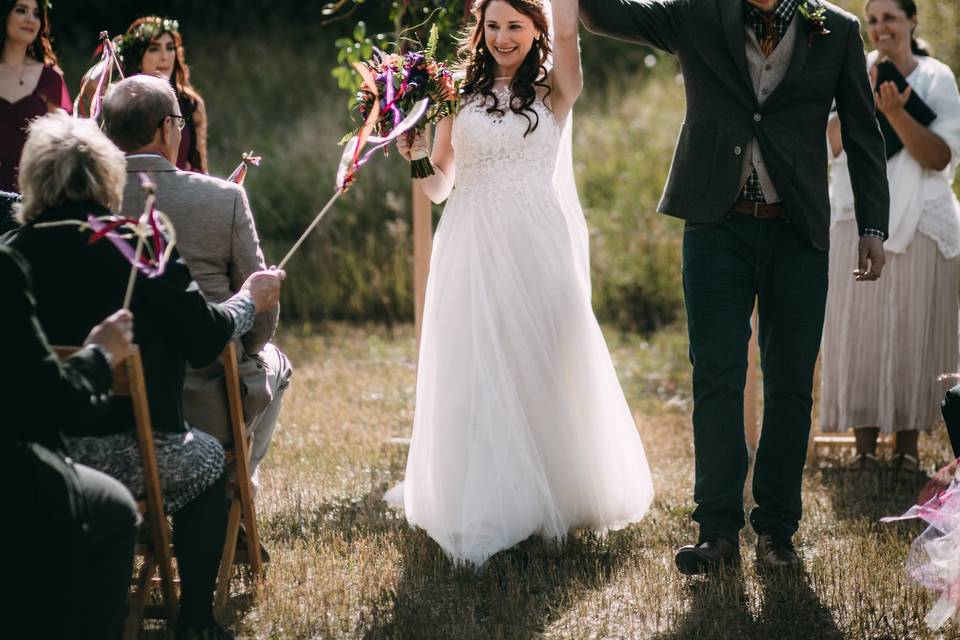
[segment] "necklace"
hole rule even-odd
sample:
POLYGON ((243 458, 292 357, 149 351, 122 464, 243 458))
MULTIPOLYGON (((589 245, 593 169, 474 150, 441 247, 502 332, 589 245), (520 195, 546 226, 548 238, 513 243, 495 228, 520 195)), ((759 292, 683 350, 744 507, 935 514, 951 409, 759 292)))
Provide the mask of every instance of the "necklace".
POLYGON ((495 77, 494 79, 495 81, 506 80, 512 80, 513 78, 513 76, 504 76, 500 77, 495 77))
MULTIPOLYGON (((18 80, 19 85, 22 86, 24 85, 24 78, 26 70, 26 64, 21 65, 19 73, 14 72, 13 74, 18 80)), ((11 67, 12 72, 12 66, 4 62, 5 66, 11 67)))

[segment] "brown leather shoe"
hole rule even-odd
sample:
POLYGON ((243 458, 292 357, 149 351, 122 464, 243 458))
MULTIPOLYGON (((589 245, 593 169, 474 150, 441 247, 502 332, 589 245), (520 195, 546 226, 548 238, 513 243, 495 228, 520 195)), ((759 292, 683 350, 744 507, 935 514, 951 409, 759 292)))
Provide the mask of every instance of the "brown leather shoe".
POLYGON ((681 574, 688 575, 695 575, 706 574, 724 567, 738 564, 740 560, 739 547, 726 539, 719 538, 714 540, 706 540, 695 545, 685 545, 678 550, 675 557, 676 566, 681 574))
POLYGON ((766 534, 759 534, 757 539, 756 552, 757 561, 763 568, 776 570, 795 569, 800 567, 800 559, 791 541, 766 534))

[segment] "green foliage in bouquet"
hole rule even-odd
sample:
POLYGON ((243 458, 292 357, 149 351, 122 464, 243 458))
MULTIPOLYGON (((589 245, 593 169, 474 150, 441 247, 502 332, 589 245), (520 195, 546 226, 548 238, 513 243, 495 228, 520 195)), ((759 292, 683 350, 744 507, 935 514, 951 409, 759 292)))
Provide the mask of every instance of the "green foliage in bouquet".
MULTIPOLYGON (((338 66, 333 69, 332 73, 340 88, 348 92, 351 98, 360 90, 361 80, 353 69, 353 63, 369 60, 373 55, 374 47, 383 48, 393 43, 402 51, 421 48, 421 43, 427 40, 429 31, 434 27, 442 34, 457 34, 464 18, 464 3, 439 0, 404 0, 392 2, 389 14, 392 31, 373 34, 368 33, 366 22, 357 22, 351 37, 341 37, 336 40, 338 66)), ((324 7, 324 13, 333 16, 350 14, 364 0, 339 0, 324 7)), ((456 50, 456 39, 452 36, 438 39, 435 46, 434 57, 447 60, 456 50)))
MULTIPOLYGON (((456 114, 458 107, 458 87, 452 71, 435 58, 439 34, 437 26, 433 24, 427 47, 422 51, 407 51, 403 53, 388 53, 375 48, 373 58, 356 64, 357 69, 364 78, 357 93, 355 106, 364 127, 372 126, 373 135, 383 138, 404 134, 397 130, 427 102, 426 110, 414 126, 417 132, 429 125, 456 114)), ((428 157, 412 161, 412 178, 423 178, 433 174, 434 170, 428 157)), ((359 128, 343 138, 341 144, 358 134, 359 128)), ((405 135, 413 135, 412 129, 405 135)))

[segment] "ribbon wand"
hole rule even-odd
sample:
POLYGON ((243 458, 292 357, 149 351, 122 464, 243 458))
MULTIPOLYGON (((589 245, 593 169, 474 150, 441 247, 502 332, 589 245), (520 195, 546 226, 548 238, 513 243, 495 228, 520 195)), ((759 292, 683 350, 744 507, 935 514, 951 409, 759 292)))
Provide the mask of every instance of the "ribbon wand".
MULTIPOLYGON (((374 153, 388 145, 414 127, 427 112, 430 104, 429 98, 424 98, 415 104, 410 113, 401 119, 399 110, 393 107, 392 112, 395 122, 389 134, 384 136, 376 136, 372 135, 377 126, 381 112, 379 94, 376 81, 368 67, 364 64, 353 62, 354 67, 363 80, 362 89, 373 96, 372 104, 364 123, 355 136, 350 139, 342 155, 336 178, 336 191, 330 199, 278 265, 282 269, 343 193, 347 191, 356 179, 357 172, 373 157, 374 153), (364 152, 368 143, 372 146, 364 152)), ((387 87, 393 87, 392 82, 387 82, 387 87)))
POLYGON ((257 166, 261 165, 262 157, 254 155, 252 150, 242 154, 240 163, 233 172, 227 179, 227 181, 243 186, 249 165, 257 166))
MULTIPOLYGON (((357 135, 350 139, 341 157, 340 165, 336 179, 336 191, 316 217, 278 265, 281 270, 339 198, 350 188, 356 178, 357 172, 372 158, 374 153, 391 143, 411 129, 426 113, 429 106, 429 99, 424 99, 417 103, 410 114, 394 127, 390 134, 382 137, 371 135, 379 115, 379 102, 375 101, 366 122, 357 135), (362 153, 369 142, 371 147, 362 153)), ((376 87, 365 66, 357 64, 357 69, 368 82, 368 86, 376 87)))
POLYGON ((122 309, 128 311, 130 307, 138 269, 141 259, 145 241, 145 233, 143 229, 145 222, 149 219, 155 203, 156 197, 156 185, 141 173, 141 183, 146 195, 144 214, 137 223, 137 236, 138 238, 130 272, 122 309))
POLYGON ((383 137, 369 135, 376 121, 377 109, 373 110, 373 116, 357 135, 350 140, 341 158, 341 162, 336 181, 336 191, 320 212, 279 264, 278 268, 282 269, 291 257, 320 222, 340 196, 344 194, 352 185, 360 168, 369 161, 375 152, 386 146, 414 127, 427 111, 429 103, 426 98, 417 103, 411 113, 391 131, 389 135, 383 137), (372 146, 361 154, 368 142, 372 146))
POLYGON ((277 266, 278 269, 283 269, 286 264, 320 222, 339 197, 346 191, 344 190, 337 190, 313 221, 303 233, 277 266))
POLYGON ((104 95, 113 78, 114 70, 122 80, 124 75, 119 59, 116 48, 107 31, 102 31, 99 35, 101 43, 95 53, 101 53, 101 59, 85 73, 78 93, 73 105, 73 117, 80 117, 83 105, 83 99, 86 94, 87 86, 92 82, 96 83, 93 93, 90 97, 89 117, 95 120, 99 117, 102 107, 102 103, 104 95))

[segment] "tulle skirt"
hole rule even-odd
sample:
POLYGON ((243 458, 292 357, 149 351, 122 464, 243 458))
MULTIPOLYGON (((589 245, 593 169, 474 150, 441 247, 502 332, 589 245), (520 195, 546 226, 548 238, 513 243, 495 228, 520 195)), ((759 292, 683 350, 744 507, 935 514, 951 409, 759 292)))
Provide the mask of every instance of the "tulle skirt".
MULTIPOLYGON (((958 460, 937 474, 941 477, 947 470, 952 476, 948 484, 928 500, 921 499, 922 504, 914 506, 902 516, 882 519, 886 522, 916 518, 924 520, 929 526, 912 544, 907 563, 908 572, 914 580, 940 597, 925 619, 931 629, 938 629, 950 619, 960 622, 960 548, 960 477, 958 460)), ((931 484, 938 482, 936 477, 931 484)))
POLYGON ((484 199, 482 195, 458 188, 446 207, 435 237, 423 320, 413 434, 404 483, 393 490, 387 500, 402 501, 409 523, 423 528, 455 561, 481 565, 492 555, 535 534, 558 541, 574 528, 615 529, 640 520, 649 509, 654 492, 645 453, 592 308, 564 215, 555 197, 484 199))

